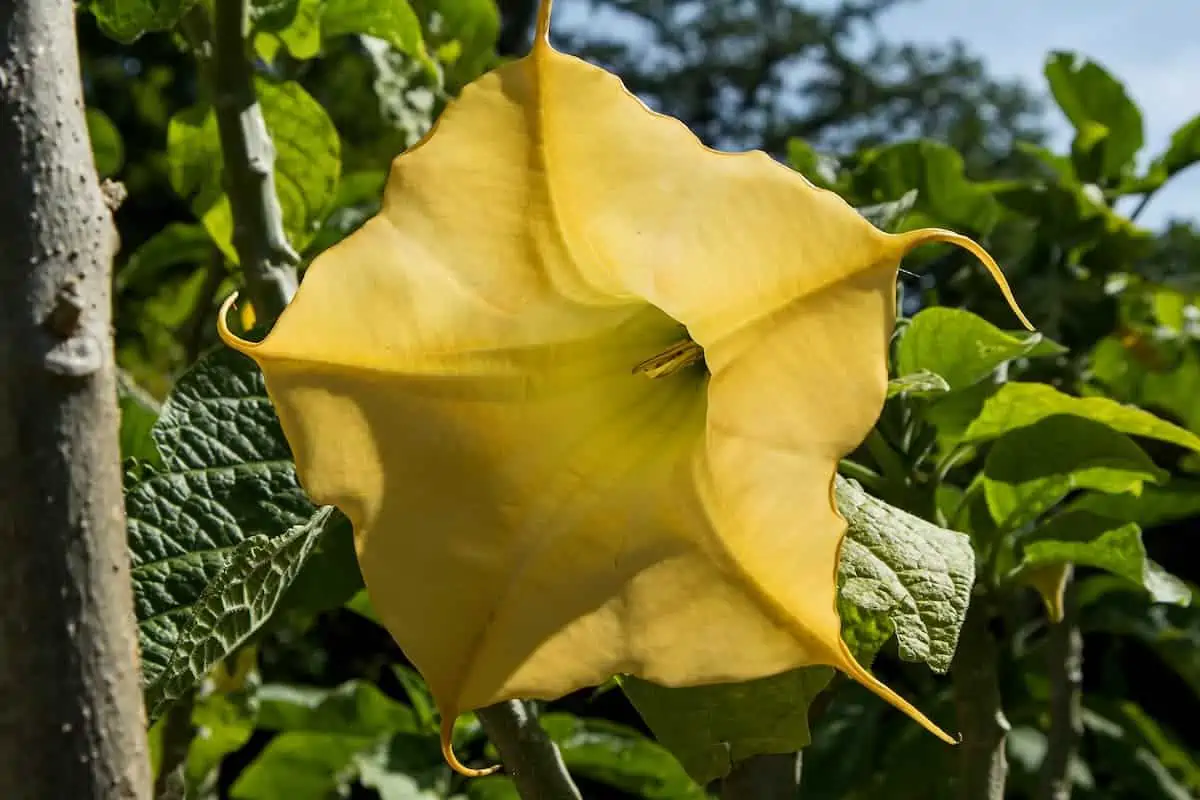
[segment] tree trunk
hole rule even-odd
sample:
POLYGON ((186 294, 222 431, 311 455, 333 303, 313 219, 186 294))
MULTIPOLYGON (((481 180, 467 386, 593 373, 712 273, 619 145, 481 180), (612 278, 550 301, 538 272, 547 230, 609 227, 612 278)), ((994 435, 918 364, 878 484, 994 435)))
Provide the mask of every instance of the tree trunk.
POLYGON ((149 780, 121 492, 114 366, 111 336, 110 269, 116 235, 94 171, 83 110, 72 0, 0 0, 0 419, 0 597, 4 605, 0 620, 0 796, 8 800, 107 800, 149 797, 149 780))

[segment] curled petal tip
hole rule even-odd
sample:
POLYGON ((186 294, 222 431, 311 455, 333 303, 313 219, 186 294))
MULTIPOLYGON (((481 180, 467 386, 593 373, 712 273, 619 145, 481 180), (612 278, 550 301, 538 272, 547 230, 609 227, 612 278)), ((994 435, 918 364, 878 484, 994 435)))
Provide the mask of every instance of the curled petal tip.
POLYGON ((247 354, 257 347, 256 343, 241 338, 230 329, 228 323, 228 316, 239 297, 239 293, 235 291, 223 301, 218 312, 217 319, 218 334, 224 343, 237 351, 247 354))
POLYGON ((970 252, 984 265, 998 285, 1007 303, 1024 327, 1031 332, 1036 330, 1019 306, 1003 273, 999 266, 989 253, 980 245, 969 237, 943 229, 927 228, 904 233, 897 236, 905 252, 926 243, 945 243, 955 245, 970 252))
POLYGON ((495 773, 500 770, 502 765, 498 764, 482 769, 473 769, 462 764, 458 759, 453 750, 452 737, 456 714, 448 714, 443 717, 441 725, 441 748, 443 756, 449 766, 457 773, 469 778, 475 778, 484 777, 495 773))

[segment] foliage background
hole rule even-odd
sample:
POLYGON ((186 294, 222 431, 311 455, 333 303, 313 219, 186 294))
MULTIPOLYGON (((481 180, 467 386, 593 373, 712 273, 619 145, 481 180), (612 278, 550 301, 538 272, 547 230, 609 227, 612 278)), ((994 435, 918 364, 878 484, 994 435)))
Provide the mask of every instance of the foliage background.
MULTIPOLYGON (((618 72, 650 104, 681 118, 706 142, 726 149, 763 148, 862 207, 879 206, 903 225, 939 224, 977 236, 997 256, 1046 342, 1037 345, 1002 334, 1010 319, 987 276, 966 256, 938 248, 906 263, 903 300, 909 316, 935 305, 969 309, 981 318, 918 315, 898 345, 897 376, 930 369, 951 383, 945 398, 909 393, 890 402, 874 446, 853 456, 881 499, 974 537, 1007 717, 1012 797, 1036 797, 1051 726, 1053 639, 1039 597, 1027 587, 1038 537, 1077 545, 1068 559, 1081 565, 1069 596, 1085 653, 1082 729, 1069 771, 1077 798, 1188 798, 1200 793, 1200 612, 1178 603, 1191 589, 1163 589, 1143 564, 1145 554, 1193 588, 1200 579, 1192 536, 1200 514, 1200 457, 1181 431, 1200 432, 1200 315, 1196 303, 1200 231, 1183 219, 1153 233, 1113 210, 1120 197, 1133 207, 1200 157, 1200 118, 1139 172, 1143 120, 1116 77, 1072 54, 1048 54, 1044 87, 995 80, 963 45, 935 48, 891 41, 860 58, 848 44, 856 29, 872 25, 894 0, 867 0, 820 7, 797 3, 591 0, 642 22, 654 35, 626 41, 603 30, 564 30, 559 46, 618 72), (964 427, 1008 381, 1044 382, 1066 393, 1136 404, 1180 428, 1170 436, 1101 419, 1106 431, 1049 431, 1079 457, 1061 470, 1070 484, 1023 522, 996 520, 998 492, 1046 475, 1004 473, 1004 446, 1020 465, 1047 459, 1036 436, 966 447, 964 427), (1069 153, 1045 150, 1044 113, 1056 102, 1078 131, 1069 153), (1048 538, 1043 526, 1075 502, 1107 523, 1048 538), (1088 455, 1086 444, 1112 435, 1112 449, 1088 455)), ((215 346, 215 306, 239 281, 215 127, 206 0, 90 0, 78 17, 90 127, 99 172, 124 183, 129 196, 116 215, 122 244, 114 282, 131 531, 143 627, 166 641, 160 664, 150 652, 147 682, 155 699, 180 699, 153 730, 162 775, 182 762, 191 797, 512 797, 504 777, 461 784, 441 764, 428 697, 389 636, 370 619, 345 532, 298 530, 312 511, 295 484, 246 364, 206 362, 161 406, 183 375, 215 346), (154 681, 154 668, 171 676, 170 644, 186 633, 183 618, 155 610, 188 595, 195 604, 226 563, 195 555, 257 536, 264 565, 287 547, 316 552, 294 583, 253 614, 269 620, 210 673, 201 688, 154 681), (210 467, 216 442, 233 436, 249 448, 230 461, 227 492, 187 485, 191 457, 210 467), (239 420, 205 414, 207 396, 242 398, 239 420), (188 524, 217 518, 188 506, 199 494, 230 511, 234 522, 188 524), (276 465, 254 475, 254 495, 238 470, 247 462, 276 465), (263 480, 272 486, 270 508, 260 503, 263 480)), ((256 87, 278 154, 277 183, 288 238, 305 262, 373 213, 391 158, 423 136, 447 99, 480 72, 527 47, 534 3, 522 0, 256 0, 251 5, 256 87)), ((943 748, 853 685, 836 685, 813 705, 813 745, 805 749, 803 797, 952 797, 957 752, 943 748)), ((543 722, 559 743, 587 798, 704 796, 622 693, 610 686, 551 703, 543 722)), ((893 640, 874 669, 942 720, 954 714, 948 682, 901 660, 893 640)), ((458 745, 479 761, 489 757, 477 721, 462 720, 458 745)), ((1063 405, 1058 411, 1096 424, 1095 415, 1063 405)))

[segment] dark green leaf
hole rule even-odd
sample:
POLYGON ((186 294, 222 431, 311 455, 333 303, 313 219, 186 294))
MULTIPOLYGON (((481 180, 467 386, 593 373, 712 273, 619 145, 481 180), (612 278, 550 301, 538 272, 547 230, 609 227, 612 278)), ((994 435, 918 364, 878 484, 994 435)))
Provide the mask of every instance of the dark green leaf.
POLYGON ((909 214, 916 205, 919 195, 918 190, 912 189, 895 200, 857 208, 858 212, 879 229, 889 232, 895 232, 899 231, 909 214))
POLYGON ((153 720, 169 704, 195 686, 222 660, 231 654, 269 620, 280 600, 297 575, 321 534, 333 511, 329 505, 315 513, 310 520, 273 539, 258 535, 243 542, 231 552, 227 564, 217 573, 191 608, 188 622, 178 635, 173 651, 161 671, 145 688, 147 713, 153 720))
POLYGON ((1145 486, 1140 494, 1089 494, 1073 503, 1073 507, 1113 519, 1132 521, 1145 528, 1156 526, 1172 521, 1189 518, 1200 514, 1200 484, 1177 478, 1164 486, 1145 486))
POLYGON ((124 163, 124 145, 120 133, 106 114, 98 109, 88 108, 86 114, 87 129, 97 172, 100 178, 108 178, 119 172, 124 163))
POLYGON ((1122 433, 1169 442, 1200 452, 1200 437, 1136 407, 1121 404, 1104 397, 1079 398, 1067 395, 1046 384, 1012 382, 1004 385, 985 402, 979 415, 969 426, 962 437, 965 442, 979 442, 997 437, 1009 431, 1033 424, 1049 416, 1064 414, 1082 417, 1104 424, 1122 433))
MULTIPOLYGON (((902 659, 924 662, 940 673, 949 668, 974 579, 974 556, 968 536, 944 530, 872 498, 852 482, 837 479, 838 506, 850 525, 842 550, 839 577, 844 638, 860 660, 868 664, 879 647, 895 633, 902 659)), ((702 785, 727 775, 733 763, 757 754, 791 752, 809 744, 808 710, 814 697, 825 688, 834 673, 829 668, 809 667, 750 682, 667 689, 645 681, 625 678, 621 685, 656 736, 677 757, 694 780, 702 785)))
MULTIPOLYGON (((1031 354, 1037 346, 1045 341, 1040 334, 1029 334, 1019 337, 1006 333, 978 316, 964 310, 942 307, 931 307, 918 313, 906 327, 899 343, 897 355, 897 372, 902 375, 926 370, 943 377, 952 390, 963 389, 983 379, 1004 363, 1031 354)), ((1066 352, 1062 347, 1052 344, 1041 351, 1049 356, 1066 352)))
POLYGON ((492 66, 496 58, 494 50, 500 31, 500 15, 495 0, 410 0, 410 4, 427 23, 425 28, 431 40, 431 49, 436 48, 437 58, 446 65, 446 82, 449 87, 460 87, 473 80, 492 66))
POLYGON ((123 43, 131 43, 147 32, 172 29, 184 14, 197 0, 91 0, 89 7, 105 34, 123 43))
POLYGON ((838 183, 838 163, 834 157, 819 152, 803 139, 793 138, 788 141, 787 153, 789 165, 814 184, 822 188, 831 188, 838 183))
POLYGON ((167 665, 182 629, 189 625, 193 605, 230 560, 232 553, 250 537, 275 537, 308 520, 315 511, 298 484, 291 455, 266 392, 261 374, 251 360, 223 347, 202 360, 178 382, 152 432, 162 458, 162 470, 139 473, 126 487, 126 506, 144 684, 153 685, 167 665))
POLYGON ((1120 177, 1132 164, 1143 143, 1143 126, 1141 112, 1127 95, 1123 86, 1098 64, 1071 53, 1055 52, 1049 57, 1044 71, 1055 100, 1076 129, 1075 160, 1076 170, 1085 181, 1120 177))
POLYGON ((1060 502, 1073 490, 1088 489, 1111 493, 1139 494, 1145 482, 1163 482, 1169 477, 1130 438, 1099 422, 1084 417, 1054 415, 1004 434, 993 445, 985 462, 983 486, 989 510, 1000 529, 1016 529, 1030 522, 1060 502))

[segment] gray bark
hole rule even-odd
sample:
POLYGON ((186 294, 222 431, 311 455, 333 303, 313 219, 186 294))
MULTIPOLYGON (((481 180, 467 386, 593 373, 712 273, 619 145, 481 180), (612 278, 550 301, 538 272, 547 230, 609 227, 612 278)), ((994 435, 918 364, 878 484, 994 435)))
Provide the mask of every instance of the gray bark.
POLYGON ((110 326, 110 270, 116 235, 98 183, 86 132, 71 0, 1 0, 0 5, 0 552, 4 555, 0 576, 0 699, 0 796, 8 800, 148 798, 149 772, 139 686, 138 658, 122 503, 114 368, 110 326))
POLYGON ((582 796, 572 780, 557 747, 539 723, 533 705, 524 701, 514 700, 480 709, 477 716, 487 736, 496 747, 507 772, 524 800, 581 800, 582 796))
POLYGON ((962 734, 962 742, 959 746, 960 763, 957 796, 962 800, 1004 800, 1008 769, 1006 754, 1006 738, 1011 727, 1004 712, 999 684, 999 647, 990 626, 993 617, 988 598, 977 594, 972 599, 961 633, 951 670, 959 726, 962 734))

